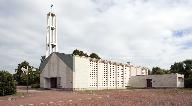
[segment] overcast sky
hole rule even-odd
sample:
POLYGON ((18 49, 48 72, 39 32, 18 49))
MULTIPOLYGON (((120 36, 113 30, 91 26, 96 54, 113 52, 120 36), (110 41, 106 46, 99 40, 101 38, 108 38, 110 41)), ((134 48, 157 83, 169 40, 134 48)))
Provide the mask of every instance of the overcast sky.
POLYGON ((31 65, 38 67, 40 63, 41 56, 45 54, 46 24, 46 15, 50 10, 51 3, 53 2, 54 6, 53 11, 57 14, 58 32, 59 52, 70 53, 76 48, 84 51, 88 53, 94 52, 100 55, 104 59, 115 60, 121 62, 125 62, 129 61, 133 64, 139 66, 145 66, 150 68, 156 66, 168 69, 174 62, 192 58, 192 0, 53 0, 55 1, 47 0, 0 0, 0 70, 8 70, 12 73, 17 66, 17 64, 25 60, 30 62, 31 65))

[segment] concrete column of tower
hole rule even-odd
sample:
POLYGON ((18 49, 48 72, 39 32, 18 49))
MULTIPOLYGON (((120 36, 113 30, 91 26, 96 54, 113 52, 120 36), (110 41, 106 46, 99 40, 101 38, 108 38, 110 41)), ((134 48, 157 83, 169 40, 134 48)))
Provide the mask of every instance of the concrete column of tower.
POLYGON ((53 12, 49 12, 47 15, 47 29, 46 44, 46 59, 51 53, 56 52, 58 52, 58 48, 57 45, 58 44, 57 41, 57 33, 56 20, 56 16, 53 12))

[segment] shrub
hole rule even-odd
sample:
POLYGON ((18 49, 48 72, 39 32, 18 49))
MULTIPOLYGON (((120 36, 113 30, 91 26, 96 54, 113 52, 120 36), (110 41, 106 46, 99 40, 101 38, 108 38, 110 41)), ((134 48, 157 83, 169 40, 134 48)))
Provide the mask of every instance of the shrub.
POLYGON ((192 88, 192 78, 185 78, 184 84, 185 88, 192 88))
POLYGON ((31 88, 40 88, 40 84, 33 84, 32 83, 31 88))
POLYGON ((12 73, 11 75, 9 72, 5 71, 0 71, 0 96, 11 95, 16 93, 16 89, 15 82, 13 79, 12 73))

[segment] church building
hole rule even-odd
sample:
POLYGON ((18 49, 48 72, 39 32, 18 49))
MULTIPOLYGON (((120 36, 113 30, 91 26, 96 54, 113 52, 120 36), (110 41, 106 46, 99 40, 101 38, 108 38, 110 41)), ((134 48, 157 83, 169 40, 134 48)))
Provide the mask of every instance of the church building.
POLYGON ((41 63, 40 70, 42 71, 41 74, 40 84, 42 88, 60 88, 68 90, 89 90, 110 89, 124 89, 129 86, 130 86, 129 79, 130 81, 131 76, 144 75, 148 75, 148 69, 143 67, 135 67, 131 65, 127 64, 119 63, 105 60, 86 57, 82 57, 69 54, 54 52, 47 57, 45 61, 41 63))
MULTIPOLYGON (((41 61, 40 68, 41 73, 40 76, 40 87, 46 89, 57 88, 67 90, 91 90, 112 89, 125 89, 128 87, 134 85, 130 83, 131 78, 134 78, 134 76, 144 76, 148 75, 148 68, 135 66, 125 63, 121 63, 107 60, 91 58, 89 57, 79 56, 70 54, 60 53, 58 52, 57 31, 56 16, 53 12, 49 12, 47 15, 47 26, 46 47, 46 58, 42 63, 41 61)), ((136 82, 136 78, 135 80, 131 82, 136 82)), ((143 83, 147 83, 143 85, 145 85, 148 83, 146 82, 143 83)))

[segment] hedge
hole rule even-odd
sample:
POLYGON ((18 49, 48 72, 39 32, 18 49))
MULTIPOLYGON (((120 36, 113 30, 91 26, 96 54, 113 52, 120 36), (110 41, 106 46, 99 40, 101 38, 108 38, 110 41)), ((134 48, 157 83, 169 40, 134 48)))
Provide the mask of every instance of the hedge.
POLYGON ((192 78, 185 78, 184 84, 185 86, 185 88, 192 88, 192 78))

